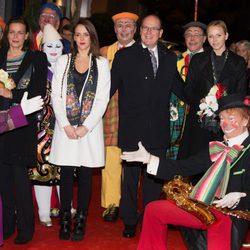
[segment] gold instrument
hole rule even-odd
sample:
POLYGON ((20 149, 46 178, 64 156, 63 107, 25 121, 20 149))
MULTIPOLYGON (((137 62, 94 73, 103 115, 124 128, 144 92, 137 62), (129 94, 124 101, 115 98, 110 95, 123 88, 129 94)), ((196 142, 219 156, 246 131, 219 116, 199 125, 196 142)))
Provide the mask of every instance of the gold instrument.
POLYGON ((218 208, 212 205, 209 205, 199 201, 189 198, 189 196, 193 188, 193 186, 189 184, 184 182, 182 176, 177 176, 171 181, 170 181, 164 185, 163 190, 166 193, 167 199, 173 200, 177 206, 192 214, 202 221, 204 224, 208 225, 212 224, 217 220, 213 214, 209 209, 211 208, 221 212, 224 214, 233 216, 250 221, 250 212, 246 210, 245 211, 241 210, 232 210, 225 208, 218 208))

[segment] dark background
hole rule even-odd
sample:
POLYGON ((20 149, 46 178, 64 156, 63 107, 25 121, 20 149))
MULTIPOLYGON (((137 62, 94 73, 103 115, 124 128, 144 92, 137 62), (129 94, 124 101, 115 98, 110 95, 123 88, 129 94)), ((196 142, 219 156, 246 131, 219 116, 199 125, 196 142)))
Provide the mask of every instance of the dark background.
MULTIPOLYGON (((129 11, 137 13, 142 17, 148 14, 158 14, 162 20, 164 29, 163 38, 165 40, 179 43, 183 43, 183 33, 182 26, 186 23, 194 20, 194 8, 195 0, 108 0, 107 9, 102 13, 96 13, 94 9, 92 11, 92 15, 91 19, 96 26, 99 36, 101 46, 109 44, 117 39, 113 31, 113 23, 111 19, 111 15, 124 11, 129 11)), ((225 21, 228 27, 229 33, 228 45, 232 42, 244 39, 250 40, 250 0, 198 0, 198 20, 207 24, 211 21, 217 19, 221 19, 225 21)), ((43 0, 14 0, 5 2, 12 5, 8 12, 9 12, 10 16, 20 15, 24 13, 34 30, 37 23, 38 12, 40 4, 47 2, 43 0)), ((97 1, 96 4, 101 4, 101 0, 92 0, 97 1)))

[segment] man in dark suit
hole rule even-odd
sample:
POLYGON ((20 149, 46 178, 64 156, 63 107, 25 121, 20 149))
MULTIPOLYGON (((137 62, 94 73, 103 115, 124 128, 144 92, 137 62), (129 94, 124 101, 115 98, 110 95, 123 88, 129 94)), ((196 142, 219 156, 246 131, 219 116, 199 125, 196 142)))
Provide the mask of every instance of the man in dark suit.
MULTIPOLYGON (((141 41, 136 43, 130 47, 117 52, 112 65, 111 84, 111 97, 118 88, 119 98, 119 120, 118 145, 122 150, 131 151, 137 149, 137 141, 142 141, 148 151, 163 158, 166 154, 166 150, 169 146, 169 116, 169 100, 171 91, 181 98, 182 94, 182 80, 177 72, 176 63, 176 56, 166 48, 163 44, 158 41, 161 37, 163 32, 160 19, 154 15, 149 15, 143 19, 140 30, 141 41)), ((125 227, 123 234, 124 237, 134 237, 136 232, 136 226, 139 219, 139 215, 137 206, 138 190, 138 185, 142 169, 142 164, 137 162, 132 162, 133 168, 124 165, 120 210, 120 214, 123 220, 125 227)), ((149 175, 143 169, 143 207, 153 200, 159 199, 163 182, 149 175)))

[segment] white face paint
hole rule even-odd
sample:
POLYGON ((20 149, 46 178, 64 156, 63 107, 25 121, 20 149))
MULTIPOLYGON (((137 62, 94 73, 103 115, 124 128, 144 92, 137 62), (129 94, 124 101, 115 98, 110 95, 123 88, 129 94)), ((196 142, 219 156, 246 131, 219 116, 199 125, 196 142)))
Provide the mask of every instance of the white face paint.
POLYGON ((63 47, 63 45, 61 41, 60 40, 56 40, 51 42, 45 43, 44 42, 43 48, 43 52, 45 52, 47 56, 48 61, 53 64, 54 63, 56 62, 58 58, 62 55, 63 47))

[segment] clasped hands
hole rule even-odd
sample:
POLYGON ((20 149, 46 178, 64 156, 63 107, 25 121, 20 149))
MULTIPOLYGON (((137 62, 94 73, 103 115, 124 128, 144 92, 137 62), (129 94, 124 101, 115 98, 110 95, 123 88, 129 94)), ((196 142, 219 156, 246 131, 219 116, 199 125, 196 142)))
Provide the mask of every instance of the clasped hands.
POLYGON ((141 162, 145 164, 148 164, 150 161, 151 156, 150 154, 145 148, 140 141, 138 144, 139 149, 137 151, 133 151, 129 152, 124 151, 121 156, 121 159, 126 161, 129 162, 141 162))
POLYGON ((84 137, 88 132, 88 128, 86 126, 82 125, 81 126, 75 127, 71 125, 68 125, 64 127, 64 130, 69 139, 78 139, 84 137))

